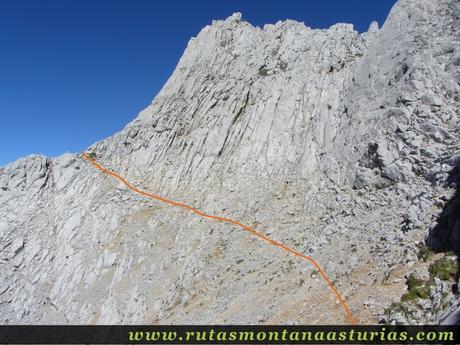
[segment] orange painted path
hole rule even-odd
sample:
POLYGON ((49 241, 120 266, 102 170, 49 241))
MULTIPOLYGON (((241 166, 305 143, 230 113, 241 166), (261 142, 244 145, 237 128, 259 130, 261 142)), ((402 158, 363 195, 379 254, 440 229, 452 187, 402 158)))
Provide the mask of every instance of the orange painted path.
POLYGON ((281 243, 258 231, 233 219, 216 216, 207 214, 193 207, 183 203, 170 200, 157 195, 148 193, 138 189, 131 184, 125 179, 119 175, 113 172, 108 170, 102 166, 86 153, 83 153, 83 157, 87 160, 94 166, 102 172, 115 178, 122 182, 125 186, 134 192, 145 197, 150 198, 177 207, 189 210, 203 218, 220 221, 235 225, 247 231, 253 235, 263 240, 292 254, 308 261, 315 267, 327 283, 342 306, 351 324, 357 324, 357 322, 352 315, 347 304, 340 294, 337 289, 328 276, 318 263, 311 257, 301 253, 281 243))

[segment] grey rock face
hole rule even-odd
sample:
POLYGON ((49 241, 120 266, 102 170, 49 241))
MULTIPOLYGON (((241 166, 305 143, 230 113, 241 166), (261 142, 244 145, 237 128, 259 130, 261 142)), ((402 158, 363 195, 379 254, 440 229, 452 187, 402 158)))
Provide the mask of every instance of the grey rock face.
MULTIPOLYGON (((438 198, 453 192, 445 183, 460 151, 458 118, 460 96, 459 31, 460 8, 455 0, 399 0, 381 29, 374 22, 367 33, 359 34, 348 24, 337 24, 326 30, 315 30, 290 20, 258 28, 242 20, 240 14, 212 23, 191 39, 172 76, 151 104, 119 133, 88 148, 100 163, 122 175, 139 188, 187 203, 210 213, 239 220, 318 260, 344 295, 355 317, 362 322, 378 322, 386 306, 404 293, 403 283, 387 283, 390 271, 409 270, 417 264, 416 245, 423 240, 429 225, 442 208, 438 198)), ((32 155, 0 169, 0 323, 261 323, 342 323, 346 321, 330 291, 311 266, 228 225, 209 221, 131 193, 117 181, 95 170, 80 154, 69 154, 53 159, 32 155)))

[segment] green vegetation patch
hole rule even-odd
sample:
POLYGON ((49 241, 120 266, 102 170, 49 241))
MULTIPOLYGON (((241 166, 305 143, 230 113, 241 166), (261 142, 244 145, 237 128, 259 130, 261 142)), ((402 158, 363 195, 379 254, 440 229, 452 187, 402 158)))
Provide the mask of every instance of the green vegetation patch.
POLYGON ((427 245, 422 245, 419 249, 418 254, 417 252, 417 257, 425 262, 427 262, 431 257, 433 253, 427 245))
POLYGON ((429 298, 430 294, 430 285, 425 281, 416 277, 413 273, 408 278, 406 283, 408 287, 408 292, 401 297, 401 302, 406 302, 415 300, 419 298, 424 299, 429 298))
POLYGON ((406 302, 415 300, 419 298, 423 299, 427 299, 430 295, 430 291, 429 287, 425 286, 419 286, 414 288, 407 293, 402 296, 401 299, 402 302, 406 302))
POLYGON ((458 271, 458 263, 455 257, 449 253, 442 258, 438 260, 431 264, 429 268, 430 276, 433 280, 436 277, 442 280, 447 280, 454 279, 458 271))
MULTIPOLYGON (((427 280, 421 279, 412 274, 408 277, 406 283, 408 290, 401 298, 400 302, 393 303, 385 311, 386 315, 391 315, 393 313, 401 313, 406 317, 411 316, 411 310, 418 307, 416 301, 420 299, 427 299, 431 297, 431 290, 434 284, 434 278, 436 277, 442 280, 452 280, 456 278, 459 267, 455 253, 451 252, 448 252, 440 259, 433 262, 429 267, 429 272, 430 276, 427 280)), ((428 247, 422 245, 418 254, 419 258, 425 261, 432 259, 433 253, 428 247)), ((443 301, 446 297, 445 292, 442 297, 443 301)), ((441 306, 442 309, 445 306, 441 306)))

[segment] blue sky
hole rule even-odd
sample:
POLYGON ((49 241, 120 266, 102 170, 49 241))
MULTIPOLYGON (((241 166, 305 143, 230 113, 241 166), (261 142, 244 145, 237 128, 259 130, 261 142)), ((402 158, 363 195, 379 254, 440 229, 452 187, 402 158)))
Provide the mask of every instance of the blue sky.
POLYGON ((32 153, 54 156, 67 152, 80 152, 92 144, 120 130, 150 103, 172 72, 190 37, 194 36, 213 19, 223 19, 235 12, 242 12, 244 19, 257 26, 289 18, 301 21, 312 28, 325 28, 337 22, 353 23, 358 31, 365 31, 374 18, 381 25, 395 1, 333 0, 196 0, 192 1, 116 0, 27 0, 0 0, 0 166, 32 153))

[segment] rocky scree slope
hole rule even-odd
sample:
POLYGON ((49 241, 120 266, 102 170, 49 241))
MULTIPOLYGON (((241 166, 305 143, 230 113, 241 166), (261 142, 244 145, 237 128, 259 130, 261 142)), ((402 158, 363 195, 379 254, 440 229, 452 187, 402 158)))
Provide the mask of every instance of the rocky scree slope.
MULTIPOLYGON (((426 275, 430 265, 417 256, 427 235, 433 247, 442 242, 434 233, 459 236, 458 222, 438 232, 434 222, 454 195, 456 184, 448 178, 459 161, 459 120, 460 83, 459 3, 452 0, 399 0, 381 29, 373 22, 367 32, 359 35, 350 24, 337 24, 325 30, 315 30, 290 20, 258 28, 242 20, 240 13, 206 27, 189 43, 172 76, 151 104, 120 132, 88 148, 92 156, 142 189, 185 202, 207 212, 239 220, 318 260, 343 294, 359 322, 439 322, 456 308, 457 298, 449 291, 451 281, 436 281, 426 295, 416 297, 408 307, 395 304, 407 290, 406 277, 426 275)), ((327 286, 311 266, 231 226, 207 220, 135 195, 114 179, 97 171, 79 154, 65 154, 54 159, 32 155, 0 169, 0 323, 347 323, 345 315, 327 286)))

